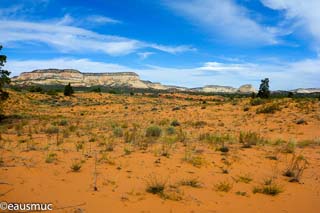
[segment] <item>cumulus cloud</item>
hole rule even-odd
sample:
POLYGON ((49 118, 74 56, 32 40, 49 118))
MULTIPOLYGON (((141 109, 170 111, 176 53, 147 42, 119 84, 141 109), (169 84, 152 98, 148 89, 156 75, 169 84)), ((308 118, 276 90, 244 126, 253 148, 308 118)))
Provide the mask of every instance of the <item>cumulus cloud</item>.
POLYGON ((204 63, 203 65, 198 67, 184 68, 165 67, 150 65, 146 65, 140 68, 135 68, 117 64, 94 61, 89 59, 57 58, 58 59, 40 60, 9 60, 5 68, 13 72, 13 76, 25 71, 31 71, 35 69, 58 68, 63 69, 67 68, 79 70, 83 72, 127 72, 129 71, 138 73, 142 79, 156 82, 160 82, 164 84, 191 87, 197 87, 207 85, 224 85, 237 87, 248 83, 253 84, 257 89, 260 83, 260 80, 267 77, 270 78, 270 85, 272 90, 283 89, 290 89, 312 87, 319 87, 320 71, 320 59, 307 60, 303 60, 296 62, 279 64, 275 65, 247 63, 238 64, 222 63, 213 61, 204 63))
POLYGON ((247 9, 235 3, 236 2, 232 0, 181 0, 173 0, 171 1, 165 1, 168 6, 179 14, 192 21, 195 25, 203 27, 209 32, 213 33, 213 38, 220 34, 220 39, 227 39, 230 43, 253 44, 260 44, 265 45, 276 44, 279 42, 277 36, 278 30, 271 27, 261 25, 254 20, 250 18, 247 9))

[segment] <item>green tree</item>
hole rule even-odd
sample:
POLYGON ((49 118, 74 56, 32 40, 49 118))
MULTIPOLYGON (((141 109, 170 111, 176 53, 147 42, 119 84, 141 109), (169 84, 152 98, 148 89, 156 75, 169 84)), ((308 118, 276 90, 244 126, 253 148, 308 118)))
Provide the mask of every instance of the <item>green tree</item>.
POLYGON ((64 91, 64 95, 67 96, 71 96, 74 92, 74 91, 70 83, 69 84, 65 86, 64 91))
MULTIPOLYGON (((10 77, 9 79, 10 72, 6 70, 3 70, 2 68, 6 62, 7 57, 4 55, 0 55, 0 102, 2 102, 8 98, 9 96, 8 92, 4 91, 3 88, 5 85, 10 83, 10 77)), ((2 48, 2 45, 0 45, 0 52, 2 48)))
POLYGON ((269 84, 269 80, 270 79, 266 78, 262 80, 261 81, 261 82, 258 94, 257 95, 258 97, 263 98, 269 98, 270 96, 269 84))

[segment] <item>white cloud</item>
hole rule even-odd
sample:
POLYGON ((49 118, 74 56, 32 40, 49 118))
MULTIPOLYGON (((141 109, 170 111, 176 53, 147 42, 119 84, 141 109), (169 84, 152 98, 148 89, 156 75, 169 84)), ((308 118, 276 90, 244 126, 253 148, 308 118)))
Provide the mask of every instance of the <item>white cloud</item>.
POLYGON ((156 53, 152 52, 140 52, 138 53, 137 53, 140 57, 142 60, 143 60, 156 53))
POLYGON ((203 66, 199 68, 199 70, 210 71, 224 72, 226 71, 230 72, 231 71, 248 71, 253 68, 252 67, 252 66, 248 64, 227 64, 215 62, 206 62, 203 66))
POLYGON ((121 23, 121 21, 114 19, 104 16, 98 15, 91 15, 86 18, 87 21, 99 24, 107 24, 105 23, 117 24, 121 23))
POLYGON ((190 46, 183 45, 177 46, 168 46, 156 44, 150 44, 150 47, 161 51, 170 53, 174 54, 188 51, 196 51, 196 48, 194 48, 190 46))
POLYGON ((208 62, 199 67, 184 68, 162 67, 150 65, 146 65, 141 68, 134 68, 116 64, 94 61, 87 59, 58 58, 47 60, 27 60, 23 61, 15 60, 11 60, 6 64, 5 68, 12 71, 12 76, 17 75, 25 71, 31 71, 35 69, 58 68, 63 69, 67 68, 79 70, 83 72, 127 72, 129 71, 138 73, 143 80, 150 80, 154 82, 160 82, 164 84, 191 87, 197 87, 207 85, 225 85, 237 87, 248 83, 253 84, 257 89, 260 83, 260 80, 267 77, 270 78, 270 85, 272 90, 319 87, 320 73, 320 59, 304 60, 291 63, 276 64, 276 65, 246 63, 238 64, 233 64, 213 62, 208 62))
MULTIPOLYGON (((320 43, 320 11, 319 13, 320 5, 320 0, 260 0, 265 6, 270 8, 274 10, 284 11, 287 19, 295 22, 300 24, 298 25, 304 26, 308 31, 316 40, 319 45, 320 43)), ((320 46, 318 46, 318 50, 320 51, 320 46)))
POLYGON ((5 20, 0 21, 0 39, 4 44, 8 43, 25 42, 31 41, 43 43, 56 48, 58 51, 67 52, 102 52, 114 56, 125 55, 136 51, 139 49, 150 48, 169 53, 176 53, 193 50, 193 48, 186 46, 168 46, 144 42, 142 41, 117 36, 113 36, 101 34, 82 28, 68 25, 74 20, 68 15, 63 18, 63 19, 56 22, 44 22, 40 23, 23 21, 5 20))
POLYGON ((167 5, 179 14, 191 20, 196 25, 205 28, 208 32, 212 32, 215 38, 218 34, 220 39, 224 40, 225 39, 232 43, 251 44, 275 44, 279 42, 276 35, 279 31, 274 28, 261 25, 249 17, 249 12, 244 8, 238 5, 232 0, 188 0, 171 0, 173 1, 166 0, 167 5))
POLYGON ((75 21, 73 17, 69 14, 65 14, 63 18, 56 23, 59 25, 66 25, 73 24, 75 21))

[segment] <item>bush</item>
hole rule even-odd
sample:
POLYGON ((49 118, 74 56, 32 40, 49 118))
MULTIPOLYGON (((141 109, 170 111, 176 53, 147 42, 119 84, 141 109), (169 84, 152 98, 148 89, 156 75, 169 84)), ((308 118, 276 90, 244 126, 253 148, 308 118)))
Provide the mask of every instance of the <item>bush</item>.
POLYGON ((187 150, 185 153, 185 155, 183 159, 183 161, 184 161, 191 164, 196 167, 200 168, 201 166, 205 164, 205 161, 201 156, 193 154, 191 151, 187 150))
POLYGON ((122 137, 123 135, 123 131, 121 127, 116 127, 113 129, 113 133, 115 137, 122 137))
POLYGON ((175 126, 180 126, 180 122, 176 120, 174 120, 171 122, 171 126, 177 127, 175 126))
POLYGON ((160 179, 153 175, 154 176, 150 176, 148 180, 145 182, 147 182, 146 191, 149 193, 156 194, 162 196, 166 186, 166 181, 160 179))
POLYGON ((271 103, 273 104, 264 105, 266 106, 261 106, 261 107, 257 109, 256 113, 258 114, 262 113, 267 114, 271 114, 275 113, 275 112, 280 110, 279 104, 275 103, 271 103))
POLYGON ((189 179, 185 179, 180 182, 180 185, 185 186, 189 186, 195 188, 201 188, 202 184, 200 182, 198 178, 191 178, 189 179))
POLYGON ((71 166, 72 167, 70 167, 73 172, 77 172, 80 171, 81 167, 81 162, 77 161, 74 161, 71 166))
POLYGON ((219 151, 224 152, 222 153, 226 153, 229 152, 229 148, 227 146, 223 146, 219 148, 219 151))
POLYGON ((54 90, 49 90, 45 93, 47 93, 47 95, 53 96, 57 96, 58 95, 58 91, 54 90))
POLYGON ((171 126, 166 129, 166 133, 169 135, 171 135, 175 134, 175 128, 171 126))
POLYGON ((68 125, 68 121, 66 120, 62 120, 59 122, 59 126, 67 126, 68 125))
POLYGON ((153 125, 149 127, 148 127, 146 131, 146 137, 160 137, 162 132, 161 128, 159 126, 153 125))
POLYGON ((249 148, 253 145, 255 145, 263 140, 261 138, 257 133, 253 132, 240 132, 239 139, 239 143, 243 144, 242 148, 249 148))
POLYGON ((250 103, 252 106, 257 106, 265 103, 265 100, 264 100, 260 98, 255 98, 251 100, 250 103))
POLYGON ((301 124, 307 124, 307 122, 302 118, 303 119, 298 119, 296 122, 296 124, 300 125, 301 124))
POLYGON ((247 175, 238 176, 237 180, 236 181, 236 182, 240 182, 248 184, 249 183, 253 180, 249 174, 245 174, 247 175))
POLYGON ((57 160, 57 154, 55 153, 49 153, 46 158, 45 162, 48 163, 52 163, 57 160))
POLYGON ((38 86, 32 86, 28 88, 28 91, 31 92, 39 92, 39 93, 43 92, 43 91, 42 87, 38 86))
POLYGON ((215 184, 215 190, 218 191, 225 192, 229 192, 231 190, 232 186, 229 182, 225 181, 224 182, 220 182, 217 184, 215 184))
POLYGON ((282 152, 285 153, 295 153, 296 147, 297 145, 295 140, 290 140, 290 141, 283 145, 283 147, 281 149, 282 152))
POLYGON ((45 131, 46 134, 55 134, 59 133, 59 128, 54 126, 53 126, 51 127, 50 127, 47 129, 45 131))
POLYGON ((285 170, 284 175, 285 176, 290 177, 290 182, 299 182, 304 171, 307 168, 308 164, 307 160, 301 155, 297 156, 294 153, 287 169, 285 170))
POLYGON ((273 196, 277 195, 283 191, 281 187, 276 184, 271 180, 270 181, 266 181, 263 185, 254 187, 253 192, 254 193, 260 193, 273 196))

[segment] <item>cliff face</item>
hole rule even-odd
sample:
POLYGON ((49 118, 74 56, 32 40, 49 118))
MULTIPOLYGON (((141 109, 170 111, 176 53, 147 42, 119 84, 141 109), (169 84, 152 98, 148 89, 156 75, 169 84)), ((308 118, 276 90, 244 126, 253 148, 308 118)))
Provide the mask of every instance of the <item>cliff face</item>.
POLYGON ((308 93, 306 94, 311 93, 320 93, 320 88, 298 88, 300 89, 291 90, 291 92, 298 93, 308 93))
POLYGON ((71 69, 45 69, 43 70, 35 70, 31 72, 24 72, 20 74, 20 76, 12 78, 12 83, 19 85, 29 85, 33 84, 44 85, 57 85, 55 84, 65 85, 69 83, 73 86, 83 86, 87 87, 101 85, 99 86, 122 87, 127 87, 145 89, 167 90, 188 91, 198 92, 235 93, 239 92, 242 93, 246 93, 257 92, 251 85, 244 85, 237 89, 232 87, 211 85, 203 87, 190 89, 189 88, 163 85, 159 83, 155 83, 148 81, 143 81, 136 73, 132 72, 103 73, 81 73, 80 71, 71 69))
POLYGON ((226 86, 210 85, 198 88, 194 88, 193 90, 200 92, 217 93, 250 93, 254 92, 255 93, 257 92, 255 88, 252 85, 248 84, 247 84, 242 86, 237 89, 232 87, 226 86))
POLYGON ((132 72, 106 73, 82 73, 78 70, 66 69, 62 70, 54 69, 47 69, 45 70, 35 70, 31 72, 25 72, 20 74, 20 76, 12 78, 12 82, 15 84, 22 84, 26 85, 31 84, 50 85, 55 84, 66 84, 70 83, 74 86, 93 86, 97 85, 108 86, 126 86, 136 88, 149 88, 150 86, 142 82, 137 74, 132 72))

